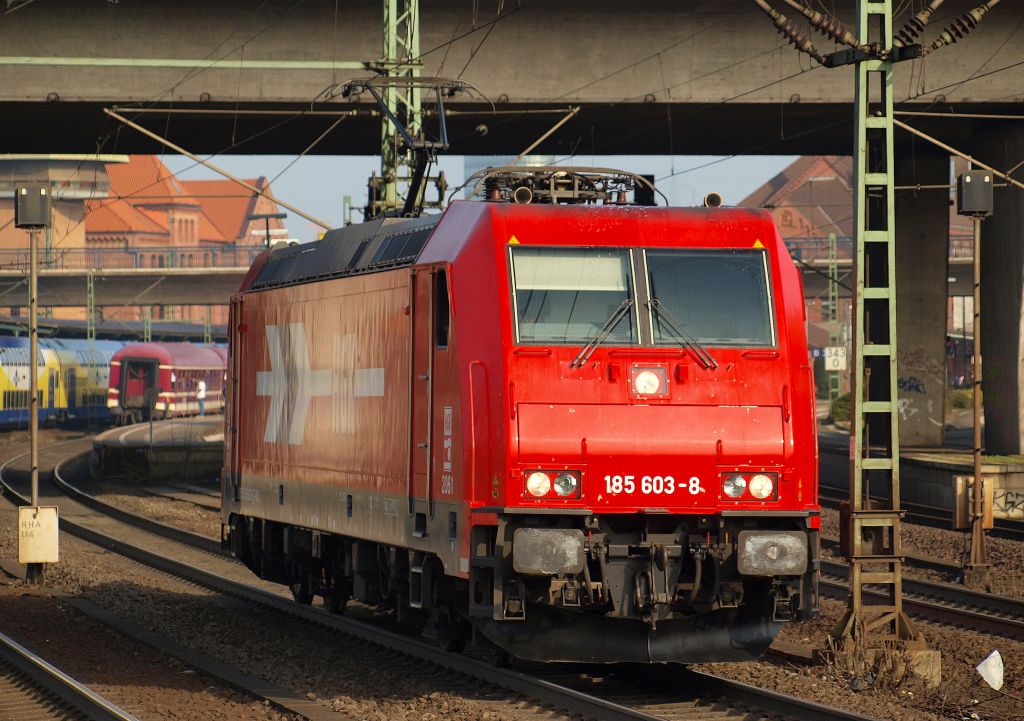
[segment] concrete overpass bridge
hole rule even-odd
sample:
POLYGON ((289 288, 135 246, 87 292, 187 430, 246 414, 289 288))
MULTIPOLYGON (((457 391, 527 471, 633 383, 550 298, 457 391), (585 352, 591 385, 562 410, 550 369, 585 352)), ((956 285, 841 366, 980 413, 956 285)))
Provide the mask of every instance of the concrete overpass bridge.
MULTIPOLYGON (((48 307, 113 307, 151 305, 225 305, 237 289, 255 257, 264 250, 261 246, 172 246, 166 247, 146 246, 129 248, 77 248, 40 251, 39 294, 41 305, 48 307), (210 265, 197 268, 195 259, 202 253, 209 257, 210 265)), ((0 250, 0 306, 28 307, 28 250, 0 250)))
MULTIPOLYGON (((89 285, 92 284, 92 305, 96 307, 130 307, 142 305, 172 306, 193 305, 225 305, 230 297, 239 287, 248 267, 222 268, 108 269, 40 270, 38 281, 40 304, 49 307, 84 307, 89 305, 89 285)), ((28 307, 28 279, 25 271, 0 269, 0 306, 28 307)))
MULTIPOLYGON (((504 4, 504 15, 495 19, 495 4, 458 0, 421 0, 422 75, 462 76, 496 104, 463 98, 451 101, 450 134, 453 154, 519 153, 574 105, 582 109, 536 150, 559 154, 847 154, 851 153, 853 70, 813 67, 777 35, 768 20, 747 0, 694 0, 690 2, 585 0, 504 4)), ((298 153, 340 117, 344 120, 314 148, 319 153, 374 154, 379 144, 379 119, 370 102, 328 97, 339 82, 369 75, 381 53, 381 2, 369 0, 248 3, 243 0, 137 0, 109 5, 62 0, 39 0, 0 18, 0 112, 6 120, 0 146, 2 152, 156 152, 160 146, 104 117, 104 106, 125 106, 130 117, 195 152, 298 153)), ((897 107, 901 112, 960 113, 956 119, 917 115, 905 120, 1000 169, 1010 170, 1024 159, 1024 75, 1024 3, 1003 2, 961 44, 896 67, 897 107)), ((906 133, 897 133, 897 181, 897 272, 901 373, 919 378, 930 409, 900 425, 905 442, 923 446, 941 443, 944 378, 930 371, 945 354, 947 266, 949 156, 906 133)), ((1001 452, 1024 452, 1024 323, 1024 194, 1013 188, 996 189, 996 216, 984 224, 982 334, 987 383, 985 390, 988 448, 1001 452)), ((947 0, 926 36, 931 38, 954 17, 977 4, 975 0, 947 0)), ((841 20, 850 23, 855 4, 852 0, 836 4, 841 20)))
MULTIPOLYGON (((421 74, 457 76, 474 84, 497 108, 466 98, 452 99, 452 152, 463 154, 516 154, 555 122, 551 114, 577 104, 583 109, 540 152, 726 154, 730 153, 849 154, 853 70, 813 67, 787 44, 750 0, 631 1, 573 0, 506 4, 502 18, 495 21, 496 2, 481 2, 475 19, 471 0, 421 0, 421 74)), ((329 0, 277 0, 256 4, 240 0, 138 0, 108 5, 67 0, 39 0, 0 19, 0 109, 6 121, 0 147, 5 152, 92 152, 101 138, 120 152, 153 152, 160 148, 136 133, 120 132, 100 111, 103 106, 129 105, 143 122, 197 152, 291 153, 299 152, 342 113, 353 113, 315 149, 328 154, 376 154, 380 124, 371 100, 324 99, 337 82, 370 75, 381 55, 381 0, 351 0, 339 6, 329 0)), ((1021 3, 1003 3, 961 44, 897 68, 898 101, 906 108, 1014 113, 1024 110, 1024 66, 990 73, 1023 57, 1020 41, 1010 37, 1024 13, 1021 3)), ((931 24, 930 38, 956 15, 977 4, 976 0, 948 0, 931 24)), ((942 126, 949 140, 966 141, 990 120, 978 119, 942 126)), ((835 4, 842 20, 852 22, 854 1, 835 4)))

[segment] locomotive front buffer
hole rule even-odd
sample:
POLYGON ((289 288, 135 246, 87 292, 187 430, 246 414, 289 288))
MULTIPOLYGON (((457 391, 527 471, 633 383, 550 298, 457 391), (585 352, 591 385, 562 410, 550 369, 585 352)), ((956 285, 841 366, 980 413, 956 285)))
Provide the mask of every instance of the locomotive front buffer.
MULTIPOLYGON (((635 517, 586 515, 559 517, 523 514, 502 514, 493 555, 493 604, 472 604, 471 615, 486 621, 478 626, 488 639, 519 657, 552 661, 584 658, 592 662, 631 660, 641 662, 674 661, 737 660, 762 656, 785 622, 817 618, 818 529, 811 527, 811 514, 795 515, 767 530, 760 515, 709 515, 690 519, 652 514, 635 517)), ((491 577, 487 562, 475 570, 474 584, 491 577)))

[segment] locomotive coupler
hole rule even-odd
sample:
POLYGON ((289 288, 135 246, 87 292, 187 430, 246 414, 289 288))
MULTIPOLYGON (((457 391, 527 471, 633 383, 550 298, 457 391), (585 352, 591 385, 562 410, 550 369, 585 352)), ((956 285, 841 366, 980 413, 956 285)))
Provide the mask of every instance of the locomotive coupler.
POLYGON ((787 585, 777 581, 773 583, 772 593, 773 613, 773 621, 780 622, 788 622, 794 620, 795 616, 795 611, 793 605, 793 598, 787 585))
POLYGON ((648 552, 648 568, 637 571, 634 577, 634 601, 637 611, 650 625, 652 630, 656 630, 656 605, 670 605, 674 599, 669 589, 670 584, 669 577, 670 570, 669 561, 670 555, 678 557, 681 549, 677 546, 673 547, 674 554, 667 545, 659 544, 653 544, 641 547, 648 552))

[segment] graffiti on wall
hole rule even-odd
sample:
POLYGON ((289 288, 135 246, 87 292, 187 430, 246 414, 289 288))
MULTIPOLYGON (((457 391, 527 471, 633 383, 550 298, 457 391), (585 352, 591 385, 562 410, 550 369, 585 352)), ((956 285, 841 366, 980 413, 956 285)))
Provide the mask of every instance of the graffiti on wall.
POLYGON ((1008 490, 1000 492, 997 491, 994 497, 994 511, 997 516, 1004 517, 1024 516, 1024 490, 1020 491, 1014 490, 1008 490))
POLYGON ((899 390, 908 393, 927 394, 924 384, 924 382, 915 376, 898 378, 897 384, 899 390))

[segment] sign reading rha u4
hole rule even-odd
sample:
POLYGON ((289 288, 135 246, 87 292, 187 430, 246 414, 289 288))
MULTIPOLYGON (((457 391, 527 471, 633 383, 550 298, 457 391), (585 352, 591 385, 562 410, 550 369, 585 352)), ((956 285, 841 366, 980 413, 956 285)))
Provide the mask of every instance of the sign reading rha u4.
POLYGON ((846 347, 840 346, 835 347, 828 347, 824 348, 825 368, 826 371, 843 371, 847 370, 847 351, 846 347))
POLYGON ((59 559, 58 555, 58 514, 56 506, 40 507, 24 506, 19 508, 18 524, 19 534, 19 563, 25 564, 34 563, 57 563, 59 559))

